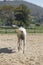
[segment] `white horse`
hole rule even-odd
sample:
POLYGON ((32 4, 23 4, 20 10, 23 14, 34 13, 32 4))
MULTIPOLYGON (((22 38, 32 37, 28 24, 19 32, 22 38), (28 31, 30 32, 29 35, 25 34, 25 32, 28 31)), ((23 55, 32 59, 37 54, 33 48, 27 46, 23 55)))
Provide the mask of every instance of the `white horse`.
POLYGON ((23 27, 18 27, 20 28, 16 29, 15 30, 17 34, 18 40, 18 52, 21 48, 21 43, 23 40, 23 53, 24 53, 26 41, 26 29, 23 27))

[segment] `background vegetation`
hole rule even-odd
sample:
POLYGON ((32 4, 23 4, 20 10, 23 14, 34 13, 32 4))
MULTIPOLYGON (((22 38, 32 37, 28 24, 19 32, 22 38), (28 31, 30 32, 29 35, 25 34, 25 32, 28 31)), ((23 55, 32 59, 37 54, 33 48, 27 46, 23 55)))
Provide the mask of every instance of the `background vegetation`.
POLYGON ((0 33, 14 33, 15 32, 13 28, 12 29, 12 25, 16 25, 19 26, 23 25, 27 30, 27 32, 29 32, 34 33, 32 32, 36 33, 37 32, 38 33, 40 33, 38 32, 43 33, 43 25, 42 23, 41 25, 42 21, 40 21, 39 13, 38 16, 39 19, 37 19, 29 14, 31 13, 31 12, 29 8, 25 5, 21 4, 22 5, 17 6, 5 5, 7 6, 3 5, 5 6, 0 6, 0 33))

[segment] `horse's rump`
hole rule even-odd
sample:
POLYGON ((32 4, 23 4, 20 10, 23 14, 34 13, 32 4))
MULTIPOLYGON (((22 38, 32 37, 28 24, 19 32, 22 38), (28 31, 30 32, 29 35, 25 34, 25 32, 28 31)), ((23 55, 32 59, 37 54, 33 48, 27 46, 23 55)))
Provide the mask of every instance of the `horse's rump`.
POLYGON ((24 35, 22 30, 21 33, 20 37, 23 41, 24 39, 24 35))

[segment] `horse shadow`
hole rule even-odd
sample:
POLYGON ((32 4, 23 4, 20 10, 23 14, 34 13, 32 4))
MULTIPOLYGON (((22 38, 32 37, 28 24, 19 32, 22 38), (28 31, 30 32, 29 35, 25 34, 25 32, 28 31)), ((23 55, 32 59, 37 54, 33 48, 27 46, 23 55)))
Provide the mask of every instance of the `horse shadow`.
POLYGON ((16 53, 15 49, 14 52, 12 49, 6 48, 0 48, 0 53, 9 53, 7 54, 12 53, 16 53))

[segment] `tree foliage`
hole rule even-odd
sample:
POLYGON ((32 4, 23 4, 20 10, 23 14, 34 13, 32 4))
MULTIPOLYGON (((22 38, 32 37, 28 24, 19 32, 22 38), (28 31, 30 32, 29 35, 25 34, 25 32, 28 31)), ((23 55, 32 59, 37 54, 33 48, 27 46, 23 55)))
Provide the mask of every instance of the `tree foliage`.
MULTIPOLYGON (((24 23, 26 25, 28 20, 29 20, 30 9, 25 5, 20 5, 20 6, 16 8, 15 13, 16 20, 20 21, 20 25, 24 23)), ((28 23, 29 23, 29 22, 28 21, 28 23)))
POLYGON ((28 25, 29 23, 29 19, 30 9, 25 5, 22 4, 18 6, 12 6, 8 5, 4 6, 0 6, 0 18, 3 24, 6 25, 10 25, 14 24, 19 25, 23 24, 24 25, 28 25))

